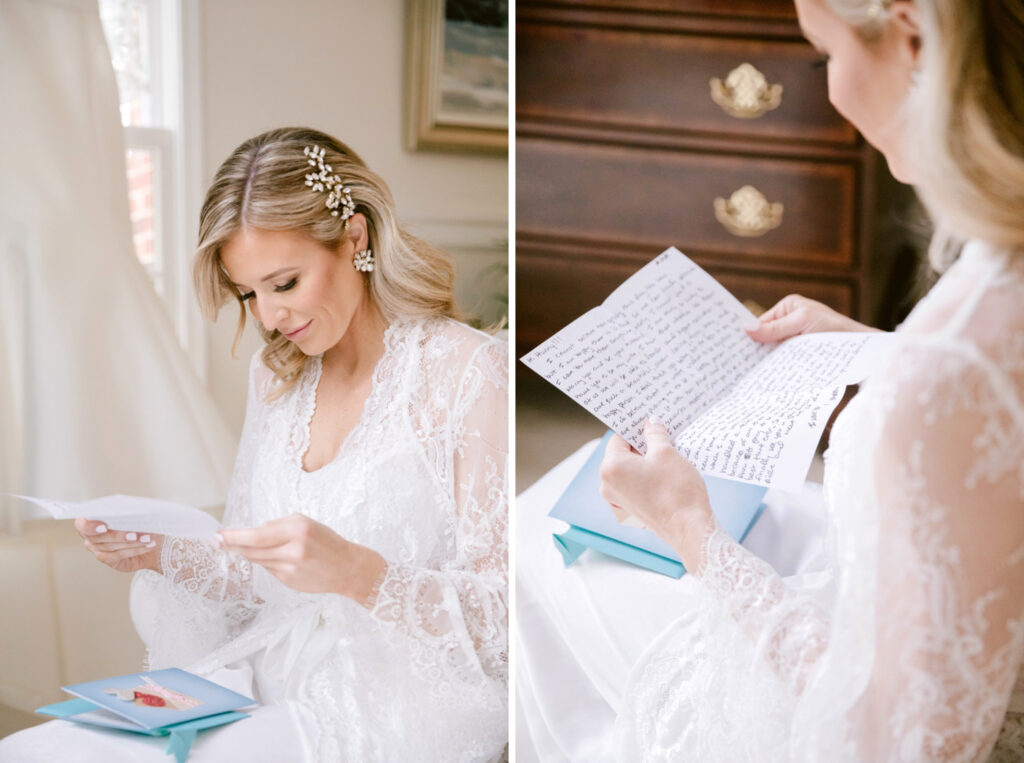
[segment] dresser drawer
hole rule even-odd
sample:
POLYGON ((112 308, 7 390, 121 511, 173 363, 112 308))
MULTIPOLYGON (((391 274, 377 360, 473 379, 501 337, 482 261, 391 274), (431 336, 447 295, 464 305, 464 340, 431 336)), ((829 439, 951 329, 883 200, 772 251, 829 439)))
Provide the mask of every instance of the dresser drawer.
MULTIPOLYGON (((796 21, 797 15, 792 0, 684 0, 602 0, 601 7, 605 9, 614 9, 636 13, 653 12, 660 14, 678 14, 687 13, 705 15, 721 15, 731 19, 740 16, 753 17, 760 21, 767 19, 783 19, 796 21)), ((572 9, 576 8, 593 9, 595 0, 520 0, 516 5, 517 13, 534 6, 572 9)))
POLYGON ((794 267, 812 265, 818 270, 845 270, 853 262, 856 203, 856 168, 853 164, 765 158, 756 159, 707 154, 520 138, 517 142, 517 229, 540 237, 571 238, 619 244, 633 251, 659 250, 674 243, 686 252, 722 257, 727 263, 753 267, 771 266, 794 267), (771 212, 763 221, 745 211, 742 202, 757 205, 757 199, 736 200, 736 191, 749 187, 745 195, 762 195, 771 212), (760 235, 751 235, 760 225, 779 224, 760 235))
POLYGON ((858 142, 855 130, 842 119, 827 100, 826 69, 811 66, 819 57, 807 43, 797 40, 758 40, 638 29, 570 27, 526 19, 517 24, 517 117, 520 122, 547 121, 632 131, 655 131, 684 134, 810 140, 849 145, 858 142), (724 106, 713 100, 711 80, 722 82, 724 106), (759 96, 753 86, 759 76, 764 76, 766 89, 759 96), (767 108, 760 116, 744 118, 733 114, 755 114, 767 108), (769 110, 775 92, 779 104, 769 110), (754 68, 740 70, 744 63, 754 68))
POLYGON ((707 270, 738 299, 742 302, 753 312, 758 315, 771 307, 787 295, 795 293, 820 301, 844 315, 851 316, 855 315, 855 297, 853 287, 846 283, 795 278, 791 276, 783 277, 760 275, 739 274, 731 272, 719 272, 712 266, 707 270))

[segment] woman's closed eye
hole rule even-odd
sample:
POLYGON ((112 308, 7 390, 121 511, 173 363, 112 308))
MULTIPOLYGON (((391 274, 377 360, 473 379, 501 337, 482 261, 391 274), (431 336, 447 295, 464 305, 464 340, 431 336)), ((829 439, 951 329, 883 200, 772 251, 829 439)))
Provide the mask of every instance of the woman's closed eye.
MULTIPOLYGON (((297 278, 293 278, 287 282, 287 283, 273 287, 275 292, 285 292, 294 288, 297 283, 297 278)), ((245 302, 255 297, 255 290, 239 294, 240 301, 245 302)))
POLYGON ((814 61, 811 65, 812 68, 817 69, 827 66, 830 60, 830 56, 826 53, 820 54, 818 59, 814 61))

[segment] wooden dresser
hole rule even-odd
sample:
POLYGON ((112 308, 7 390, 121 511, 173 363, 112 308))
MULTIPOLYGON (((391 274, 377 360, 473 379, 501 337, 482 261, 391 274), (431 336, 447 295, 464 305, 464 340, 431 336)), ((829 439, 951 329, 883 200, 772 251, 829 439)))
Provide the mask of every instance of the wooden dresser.
POLYGON ((910 256, 903 224, 906 192, 887 176, 884 161, 828 103, 825 66, 814 66, 820 57, 800 35, 792 0, 518 0, 516 12, 516 213, 517 351, 521 355, 591 307, 600 303, 619 283, 669 245, 676 245, 750 306, 765 309, 792 291, 817 299, 855 318, 887 328, 893 321, 886 306, 905 291, 906 274, 893 271, 910 256))

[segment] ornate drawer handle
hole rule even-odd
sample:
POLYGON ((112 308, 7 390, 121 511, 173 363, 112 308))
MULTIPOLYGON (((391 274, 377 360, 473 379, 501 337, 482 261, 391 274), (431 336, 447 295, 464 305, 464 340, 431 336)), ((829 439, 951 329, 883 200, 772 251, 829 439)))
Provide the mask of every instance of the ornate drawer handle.
POLYGON ((730 115, 739 118, 756 118, 780 106, 783 88, 781 84, 769 85, 764 75, 749 63, 743 63, 728 74, 724 83, 720 78, 711 78, 710 83, 712 99, 730 115))
POLYGON ((781 225, 783 212, 783 203, 770 203, 760 191, 750 185, 746 185, 734 192, 728 200, 720 197, 713 200, 716 219, 732 234, 739 237, 756 237, 761 236, 781 225))

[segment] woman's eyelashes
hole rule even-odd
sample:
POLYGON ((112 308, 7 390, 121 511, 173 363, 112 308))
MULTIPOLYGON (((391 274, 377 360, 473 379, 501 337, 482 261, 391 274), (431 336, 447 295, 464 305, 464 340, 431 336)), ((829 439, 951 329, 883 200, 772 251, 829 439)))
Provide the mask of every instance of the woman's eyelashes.
POLYGON ((825 53, 820 53, 818 59, 811 64, 812 68, 817 69, 822 68, 828 65, 830 58, 829 54, 825 53))
MULTIPOLYGON (((290 290, 296 286, 297 282, 297 278, 292 278, 291 280, 284 284, 273 287, 275 292, 285 292, 290 290)), ((255 291, 248 291, 250 292, 240 293, 239 296, 240 301, 245 302, 255 297, 255 291)))

